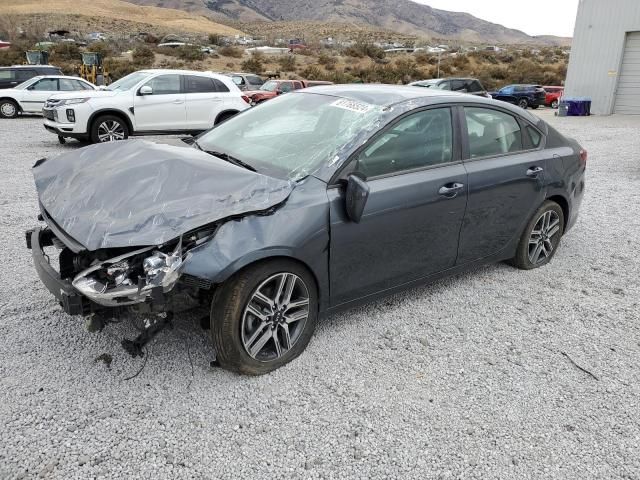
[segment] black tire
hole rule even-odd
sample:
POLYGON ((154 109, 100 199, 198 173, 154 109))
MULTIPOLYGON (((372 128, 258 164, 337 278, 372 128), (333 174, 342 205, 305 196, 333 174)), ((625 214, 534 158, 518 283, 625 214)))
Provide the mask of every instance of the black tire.
POLYGON ((10 99, 2 99, 0 102, 0 118, 15 118, 18 116, 20 109, 19 105, 14 101, 10 99))
POLYGON ((530 108, 535 110, 539 108, 539 105, 531 105, 531 106, 530 108))
POLYGON ((101 136, 104 132, 103 128, 110 127, 117 123, 118 136, 122 133, 122 138, 118 138, 118 140, 124 140, 128 139, 130 132, 127 124, 121 117, 113 115, 103 115, 96 118, 91 125, 90 134, 90 139, 92 143, 98 143, 112 141, 116 140, 113 136, 109 136, 110 139, 101 140, 101 136))
POLYGON ((527 109, 529 105, 527 99, 521 99, 519 100, 518 100, 517 104, 520 108, 527 109))
POLYGON ((239 112, 224 112, 218 116, 214 125, 217 125, 222 123, 236 115, 239 112))
MULTIPOLYGON (((285 259, 275 259, 257 263, 243 269, 226 281, 216 292, 212 301, 210 318, 211 324, 210 332, 219 365, 226 369, 240 374, 259 375, 268 373, 288 363, 300 355, 309 343, 315 329, 318 312, 318 299, 317 286, 314 278, 305 267, 293 261, 285 259), (246 348, 243 339, 243 330, 246 326, 243 320, 248 313, 244 313, 249 303, 254 301, 254 293, 271 278, 284 273, 293 274, 304 283, 308 297, 308 314, 305 321, 298 327, 291 347, 280 356, 272 359, 266 358, 258 359, 248 353, 251 348, 246 348)), ((268 336, 280 331, 279 327, 260 327, 263 323, 256 317, 249 316, 250 321, 260 324, 246 336, 260 332, 257 339, 264 334, 268 336)), ((275 349, 275 340, 271 337, 262 348, 266 350, 275 349)), ((274 317, 269 317, 271 321, 278 319, 274 317)), ((280 320, 286 323, 280 316, 280 320)), ((261 342, 257 341, 254 346, 261 342)))
POLYGON ((565 220, 563 210, 557 203, 547 200, 542 205, 535 213, 525 228, 518 245, 515 256, 509 263, 518 268, 524 270, 529 270, 541 267, 549 263, 555 254, 560 244, 561 238, 564 233, 565 220), (540 226, 540 222, 545 214, 549 214, 551 220, 550 224, 553 225, 555 218, 558 222, 557 226, 558 230, 552 235, 546 235, 554 230, 552 229, 539 236, 533 232, 538 231, 540 226), (548 250, 549 244, 552 248, 549 254, 545 254, 544 258, 536 258, 536 249, 539 243, 544 243, 544 250, 548 250), (540 241, 535 246, 532 242, 540 237, 540 241))

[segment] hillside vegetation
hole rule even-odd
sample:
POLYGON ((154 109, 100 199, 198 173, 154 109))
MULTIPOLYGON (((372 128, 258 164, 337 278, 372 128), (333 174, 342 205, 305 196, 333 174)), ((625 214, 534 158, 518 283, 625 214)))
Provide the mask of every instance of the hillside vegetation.
POLYGON ((59 29, 72 30, 86 30, 90 25, 91 31, 102 29, 112 34, 124 34, 142 31, 158 33, 167 32, 190 32, 204 34, 232 35, 242 33, 232 27, 215 22, 204 16, 178 10, 148 6, 140 6, 119 0, 94 0, 80 2, 76 0, 0 0, 0 26, 7 31, 7 24, 23 25, 23 29, 32 30, 39 29, 43 31, 59 29))

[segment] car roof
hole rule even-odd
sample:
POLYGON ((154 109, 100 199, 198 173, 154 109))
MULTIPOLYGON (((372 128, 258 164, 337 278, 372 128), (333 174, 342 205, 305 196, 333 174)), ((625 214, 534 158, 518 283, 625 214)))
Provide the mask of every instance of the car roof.
POLYGON ((34 79, 54 78, 61 79, 69 79, 78 80, 82 81, 86 83, 91 83, 86 80, 80 77, 75 76, 59 75, 39 75, 31 78, 34 79))
POLYGON ((437 90, 418 88, 411 86, 407 86, 379 84, 343 84, 339 85, 316 86, 292 92, 288 94, 321 94, 338 97, 382 107, 389 107, 400 105, 399 111, 407 111, 424 106, 446 103, 477 104, 478 106, 497 107, 524 118, 533 124, 537 124, 539 119, 528 111, 507 103, 473 95, 446 90, 437 90))
POLYGON ((370 104, 378 106, 389 106, 406 101, 422 98, 456 97, 462 95, 456 92, 442 90, 420 89, 409 86, 390 85, 380 84, 344 84, 340 85, 329 85, 312 87, 304 91, 335 96, 370 104))

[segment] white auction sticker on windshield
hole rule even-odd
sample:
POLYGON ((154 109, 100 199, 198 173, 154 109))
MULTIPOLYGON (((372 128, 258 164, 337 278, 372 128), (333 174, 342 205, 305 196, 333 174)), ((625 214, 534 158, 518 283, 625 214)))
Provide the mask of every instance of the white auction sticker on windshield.
POLYGON ((368 104, 359 102, 354 100, 346 99, 338 99, 329 105, 360 113, 366 113, 374 107, 368 104))

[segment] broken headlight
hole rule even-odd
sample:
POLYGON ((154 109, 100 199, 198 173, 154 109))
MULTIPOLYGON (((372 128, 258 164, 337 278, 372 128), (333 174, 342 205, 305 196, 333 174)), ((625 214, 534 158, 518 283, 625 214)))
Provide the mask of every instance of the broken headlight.
POLYGON ((104 261, 98 262, 76 275, 72 283, 77 290, 96 303, 106 306, 128 305, 143 302, 150 296, 153 289, 160 288, 165 293, 171 290, 177 282, 180 276, 180 270, 183 264, 182 244, 180 240, 174 250, 168 253, 157 250, 153 251, 155 247, 149 247, 141 249, 104 261))

